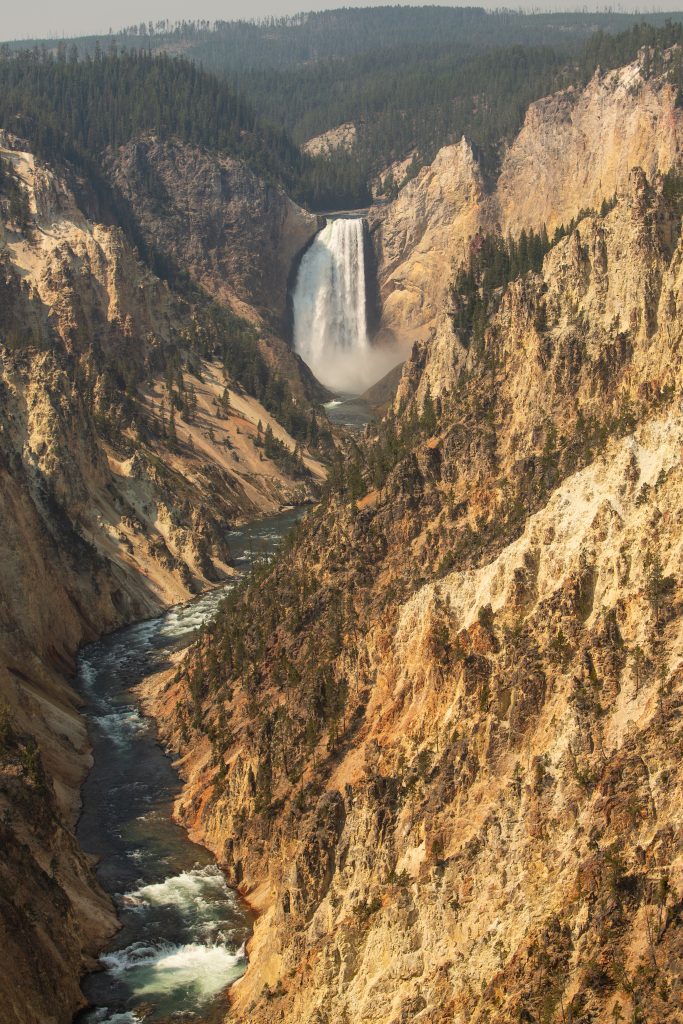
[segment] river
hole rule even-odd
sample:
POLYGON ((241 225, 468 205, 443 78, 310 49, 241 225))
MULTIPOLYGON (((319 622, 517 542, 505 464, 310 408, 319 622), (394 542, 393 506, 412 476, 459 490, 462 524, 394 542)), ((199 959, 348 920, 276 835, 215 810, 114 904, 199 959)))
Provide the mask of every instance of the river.
POLYGON ((340 394, 336 399, 326 403, 324 407, 327 415, 331 422, 349 428, 355 432, 361 433, 365 426, 374 418, 371 410, 367 403, 361 396, 340 394))
MULTIPOLYGON (((92 1007, 77 1016, 78 1024, 131 1024, 138 1021, 201 1022, 221 1020, 226 1008, 225 989, 246 970, 245 945, 252 925, 247 910, 229 886, 210 853, 192 842, 172 818, 172 806, 182 784, 156 738, 154 723, 143 717, 131 687, 168 664, 170 655, 191 643, 199 628, 213 616, 227 588, 218 588, 155 619, 125 627, 82 649, 79 655, 77 685, 85 703, 95 763, 83 787, 83 809, 77 832, 84 850, 100 857, 97 871, 101 884, 114 900, 122 927, 100 958, 103 970, 87 975, 82 988, 92 1007)), ((259 521, 229 535, 236 568, 245 574, 255 554, 270 554, 303 512, 299 508, 259 521)))

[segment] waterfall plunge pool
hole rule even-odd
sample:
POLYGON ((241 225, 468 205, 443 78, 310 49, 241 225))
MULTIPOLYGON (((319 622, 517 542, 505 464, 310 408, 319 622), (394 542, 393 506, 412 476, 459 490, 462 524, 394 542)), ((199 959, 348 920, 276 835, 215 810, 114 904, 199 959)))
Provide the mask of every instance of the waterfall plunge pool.
MULTIPOLYGON (((226 1009, 224 991, 246 970, 245 944, 252 926, 247 910, 227 883, 209 851, 189 841, 185 831, 172 820, 173 803, 181 788, 180 779, 157 741, 153 722, 143 717, 130 687, 167 665, 169 655, 189 645, 202 625, 212 618, 231 583, 153 619, 123 628, 82 649, 79 656, 77 686, 85 702, 94 759, 93 767, 83 787, 83 808, 77 831, 82 848, 100 858, 96 874, 114 901, 122 928, 99 958, 103 970, 86 976, 82 987, 91 1007, 76 1016, 77 1024, 134 1024, 139 1021, 207 1022, 223 1020, 226 1009)), ((268 556, 306 510, 292 509, 233 532, 229 538, 236 567, 244 575, 255 554, 268 556)))
POLYGON ((361 396, 349 395, 343 395, 332 401, 325 403, 324 407, 329 420, 336 424, 350 428, 355 431, 360 431, 373 419, 374 415, 367 403, 361 396))

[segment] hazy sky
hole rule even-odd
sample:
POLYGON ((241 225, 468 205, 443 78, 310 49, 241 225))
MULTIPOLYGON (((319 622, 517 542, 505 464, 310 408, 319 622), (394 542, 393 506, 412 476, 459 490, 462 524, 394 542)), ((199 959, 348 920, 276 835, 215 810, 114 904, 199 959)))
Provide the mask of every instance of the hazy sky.
MULTIPOLYGON (((298 0, 120 0, 112 4, 100 5, 89 0, 34 0, 30 3, 19 3, 14 0, 4 0, 0 24, 0 38, 4 39, 82 34, 106 34, 110 27, 115 30, 126 25, 165 18, 173 20, 205 18, 210 20, 259 17, 265 15, 291 13, 312 8, 322 9, 346 6, 368 6, 374 0, 338 0, 327 3, 298 0)), ((576 0, 546 0, 542 2, 511 0, 507 2, 474 0, 467 0, 469 4, 493 7, 500 6, 558 10, 605 9, 606 3, 581 3, 576 0)), ((614 10, 675 10, 681 7, 680 0, 659 3, 627 1, 613 4, 614 10)), ((447 6, 461 6, 457 3, 447 6)))

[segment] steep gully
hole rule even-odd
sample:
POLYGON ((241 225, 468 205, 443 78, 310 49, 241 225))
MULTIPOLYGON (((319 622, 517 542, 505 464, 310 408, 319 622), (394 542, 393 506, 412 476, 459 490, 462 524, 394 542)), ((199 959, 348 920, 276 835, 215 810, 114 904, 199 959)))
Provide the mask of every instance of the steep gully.
MULTIPOLYGON (((224 989, 242 975, 246 966, 245 945, 250 929, 250 913, 231 890, 209 852, 189 840, 184 830, 173 821, 173 803, 181 787, 177 775, 157 741, 152 724, 142 716, 132 688, 145 677, 162 669, 173 654, 189 645, 199 629, 214 615, 227 589, 222 586, 161 616, 126 627, 84 648, 79 655, 77 685, 86 704, 95 763, 83 789, 83 810, 77 833, 83 849, 99 858, 98 877, 117 907, 121 930, 100 959, 103 970, 88 975, 82 989, 91 1006, 76 1017, 79 1024, 133 1024, 138 1020, 197 1019, 198 1010, 206 1020, 220 1019, 224 989)), ((343 217, 327 222, 301 261, 294 296, 295 348, 324 383, 344 396, 328 404, 330 417, 357 428, 369 420, 369 409, 357 396, 388 356, 373 358, 367 327, 363 220, 343 217)), ((303 511, 295 508, 232 533, 231 548, 239 575, 246 573, 255 555, 270 555, 303 511)))

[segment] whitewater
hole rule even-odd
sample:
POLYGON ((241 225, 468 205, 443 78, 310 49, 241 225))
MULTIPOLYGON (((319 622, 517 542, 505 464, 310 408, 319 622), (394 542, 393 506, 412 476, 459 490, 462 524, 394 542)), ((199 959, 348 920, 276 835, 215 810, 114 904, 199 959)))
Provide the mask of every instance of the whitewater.
POLYGON ((364 246, 364 221, 360 218, 341 218, 328 221, 303 257, 299 268, 293 299, 295 349, 323 384, 337 392, 357 394, 364 390, 372 373, 373 355, 367 333, 367 309, 364 246))

